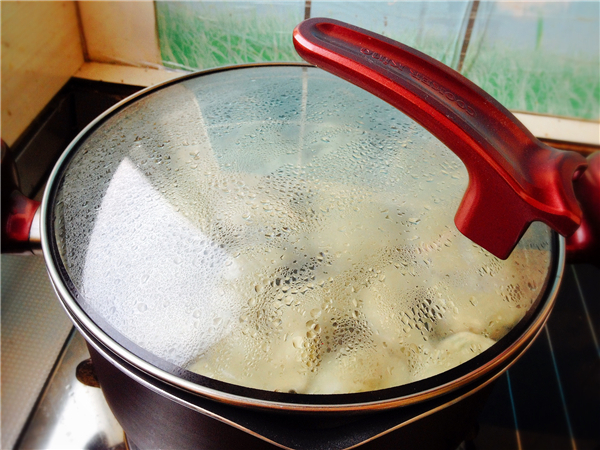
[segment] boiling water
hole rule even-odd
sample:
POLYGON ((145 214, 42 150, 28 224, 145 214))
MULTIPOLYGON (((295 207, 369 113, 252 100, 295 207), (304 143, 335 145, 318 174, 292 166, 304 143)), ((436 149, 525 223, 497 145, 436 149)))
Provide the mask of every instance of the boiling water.
POLYGON ((233 70, 213 79, 208 76, 168 88, 138 102, 113 117, 83 145, 65 175, 55 210, 59 250, 79 301, 90 316, 156 356, 200 374, 239 385, 284 392, 319 393, 360 392, 405 384, 443 372, 486 350, 514 326, 540 294, 547 276, 549 231, 542 224, 532 226, 508 261, 501 261, 462 237, 452 220, 468 181, 463 165, 450 151, 408 118, 368 94, 320 72, 292 68, 278 79, 257 69, 244 70, 244 103, 236 89, 242 82, 233 70), (343 104, 360 104, 350 111, 343 104))

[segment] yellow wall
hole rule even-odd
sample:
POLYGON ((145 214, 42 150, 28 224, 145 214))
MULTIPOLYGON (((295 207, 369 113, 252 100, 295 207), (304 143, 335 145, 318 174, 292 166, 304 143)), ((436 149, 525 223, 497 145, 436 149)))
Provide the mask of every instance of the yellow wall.
POLYGON ((82 69, 101 80, 106 77, 105 68, 97 62, 110 63, 104 66, 125 68, 109 77, 108 81, 125 82, 123 74, 127 75, 127 81, 134 84, 144 83, 153 84, 171 76, 164 71, 148 69, 162 69, 155 26, 154 5, 152 0, 134 2, 98 1, 86 2, 64 1, 38 1, 30 2, 0 1, 2 30, 1 60, 2 106, 2 138, 11 146, 15 141, 65 83, 82 69), (129 74, 135 66, 146 69, 129 74))
POLYGON ((75 2, 23 2, 1 1, 1 95, 2 138, 10 145, 14 142, 43 108, 71 77, 84 62, 75 2))

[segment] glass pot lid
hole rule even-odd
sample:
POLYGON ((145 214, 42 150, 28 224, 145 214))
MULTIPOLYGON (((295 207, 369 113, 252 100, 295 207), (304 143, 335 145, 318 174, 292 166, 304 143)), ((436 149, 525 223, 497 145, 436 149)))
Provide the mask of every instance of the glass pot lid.
POLYGON ((149 91, 106 116, 76 144, 58 174, 49 216, 56 262, 73 298, 89 318, 134 354, 232 384, 271 391, 316 394, 354 393, 398 386, 436 375, 471 359, 505 336, 544 293, 551 263, 551 231, 540 222, 532 225, 507 261, 500 260, 462 236, 452 221, 468 182, 467 170, 456 156, 420 125, 373 95, 319 69, 299 66, 260 66, 226 70, 193 77, 149 91))

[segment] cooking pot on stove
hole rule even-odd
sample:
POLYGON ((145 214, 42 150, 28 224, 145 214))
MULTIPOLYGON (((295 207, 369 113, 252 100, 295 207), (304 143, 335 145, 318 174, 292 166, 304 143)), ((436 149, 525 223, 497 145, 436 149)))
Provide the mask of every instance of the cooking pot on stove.
MULTIPOLYGON (((532 343, 550 314, 565 262, 565 234, 575 255, 597 257, 600 194, 598 153, 587 160, 576 153, 557 151, 537 141, 506 109, 463 77, 429 57, 387 38, 333 20, 311 19, 297 26, 293 38, 300 56, 320 68, 299 64, 273 64, 230 67, 193 74, 141 91, 100 116, 75 139, 54 168, 40 210, 43 251, 51 281, 68 315, 88 342, 96 374, 108 402, 133 447, 146 448, 353 448, 455 448, 470 430, 491 385, 532 343)), ((3 230, 8 240, 28 228, 18 225, 34 216, 35 207, 14 193, 18 201, 3 230)))

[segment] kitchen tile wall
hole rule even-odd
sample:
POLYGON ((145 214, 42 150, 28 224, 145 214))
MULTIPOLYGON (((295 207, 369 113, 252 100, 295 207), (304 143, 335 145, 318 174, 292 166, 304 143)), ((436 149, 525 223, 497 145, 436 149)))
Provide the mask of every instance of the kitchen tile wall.
POLYGON ((255 1, 203 1, 189 2, 155 1, 156 19, 162 57, 164 66, 186 70, 196 70, 233 64, 269 61, 299 61, 291 42, 291 32, 296 24, 306 17, 326 17, 338 19, 382 34, 414 47, 458 70, 495 97, 509 109, 592 120, 600 119, 600 60, 599 41, 600 3, 588 1, 573 2, 437 1, 355 1, 289 0, 277 2, 255 1))

